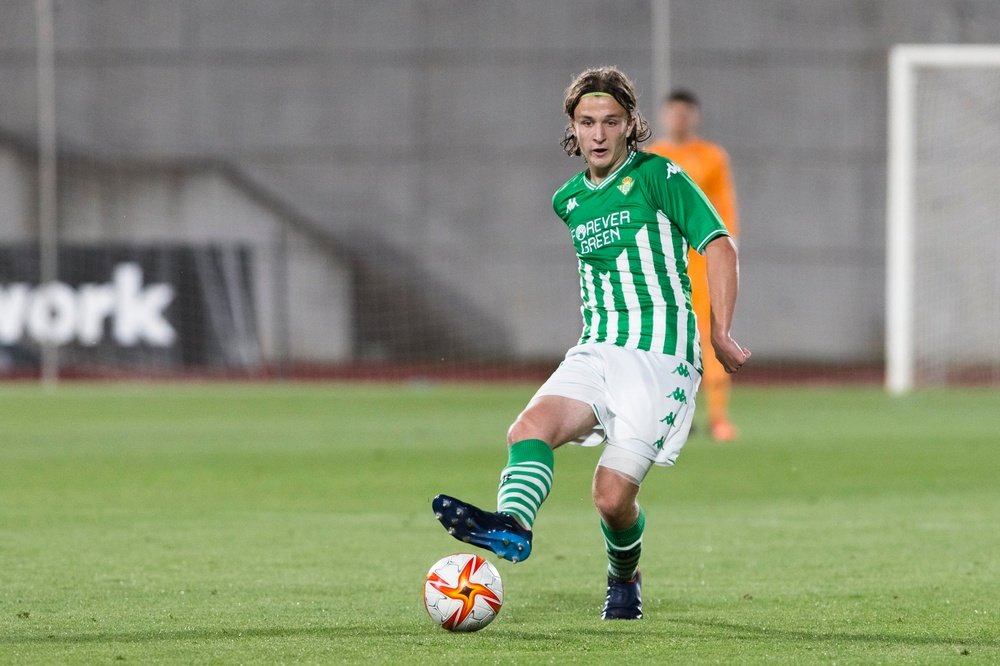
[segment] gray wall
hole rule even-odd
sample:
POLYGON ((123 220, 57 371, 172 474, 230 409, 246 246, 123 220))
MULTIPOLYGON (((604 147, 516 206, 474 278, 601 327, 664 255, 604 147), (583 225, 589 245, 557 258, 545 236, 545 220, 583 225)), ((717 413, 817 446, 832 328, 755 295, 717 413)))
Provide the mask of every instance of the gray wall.
MULTIPOLYGON (((433 285, 430 295, 481 322, 476 337, 514 355, 533 357, 559 355, 579 334, 578 293, 570 242, 548 205, 552 191, 581 166, 560 152, 562 90, 576 71, 593 64, 618 63, 638 81, 647 113, 653 113, 649 0, 608 3, 599 0, 358 2, 243 0, 57 2, 59 132, 64 145, 108 159, 172 160, 209 157, 233 163, 371 265, 391 255, 433 285)), ((672 0, 671 4, 673 81, 695 88, 704 100, 707 135, 722 142, 732 154, 743 221, 744 296, 739 311, 739 331, 760 357, 867 361, 881 357, 884 230, 885 66, 888 45, 906 41, 995 41, 1000 33, 1000 4, 994 0, 933 1, 925 0, 672 0)), ((30 138, 34 130, 34 4, 26 0, 0 3, 0 127, 30 138)), ((323 304, 321 292, 301 297, 305 309, 323 304)))
MULTIPOLYGON (((326 251, 313 232, 290 225, 280 212, 256 200, 244 181, 210 163, 175 167, 135 162, 109 164, 64 155, 60 172, 60 239, 71 244, 111 243, 144 245, 185 243, 248 248, 252 258, 252 287, 260 355, 272 367, 286 361, 336 362, 349 360, 353 352, 352 270, 339 256, 326 251)), ((33 238, 37 197, 35 162, 25 147, 0 140, 0 243, 18 243, 33 238)))

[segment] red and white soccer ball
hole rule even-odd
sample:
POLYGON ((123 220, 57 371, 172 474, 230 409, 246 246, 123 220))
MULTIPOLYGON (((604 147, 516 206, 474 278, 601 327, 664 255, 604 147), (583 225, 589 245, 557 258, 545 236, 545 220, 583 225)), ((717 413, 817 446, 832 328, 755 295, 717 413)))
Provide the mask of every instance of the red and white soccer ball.
POLYGON ((503 590, 502 581, 497 569, 484 558, 473 554, 454 554, 443 558, 434 564, 428 572, 424 589, 424 602, 430 617, 441 627, 450 631, 467 632, 478 631, 491 623, 499 612, 503 602, 503 590))

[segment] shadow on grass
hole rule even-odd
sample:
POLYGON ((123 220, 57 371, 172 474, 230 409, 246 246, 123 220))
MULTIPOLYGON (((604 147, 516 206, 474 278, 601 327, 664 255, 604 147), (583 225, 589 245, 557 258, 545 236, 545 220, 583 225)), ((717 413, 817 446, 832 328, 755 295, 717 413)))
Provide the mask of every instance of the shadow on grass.
MULTIPOLYGON (((718 635, 728 638, 742 638, 746 639, 763 638, 807 642, 834 642, 907 645, 916 646, 935 645, 948 647, 958 645, 1000 649, 1000 638, 985 638, 931 635, 914 635, 872 632, 851 632, 817 631, 768 628, 746 624, 713 620, 698 620, 678 618, 671 618, 670 623, 717 630, 718 635)), ((675 636, 676 632, 663 632, 675 636)))
MULTIPOLYGON (((890 633, 817 631, 770 628, 724 621, 671 618, 666 614, 658 614, 663 621, 648 619, 639 622, 617 623, 601 623, 585 622, 576 627, 544 632, 523 631, 515 627, 499 627, 488 633, 503 640, 538 641, 557 641, 591 639, 596 637, 619 638, 633 628, 645 637, 660 636, 664 639, 679 639, 703 640, 707 638, 784 640, 806 643, 832 643, 885 644, 920 646, 963 646, 1000 649, 1000 639, 933 635, 911 635, 890 633), (679 633, 678 628, 685 625, 697 630, 679 633)), ((252 638, 316 637, 328 639, 350 639, 367 640, 386 638, 421 641, 440 634, 434 629, 394 628, 364 623, 315 627, 265 627, 194 629, 163 631, 106 632, 0 637, 0 645, 33 644, 141 643, 252 638)))
POLYGON ((578 628, 560 630, 547 635, 527 634, 506 628, 500 629, 505 637, 525 640, 554 639, 589 639, 604 637, 610 640, 618 640, 629 633, 629 628, 645 638, 659 638, 665 640, 688 639, 694 641, 703 641, 707 639, 778 641, 798 642, 803 644, 814 643, 848 643, 878 645, 929 646, 948 647, 961 646, 1000 650, 1000 639, 965 636, 915 635, 871 632, 853 632, 817 631, 768 628, 731 622, 667 618, 664 622, 647 618, 641 621, 630 622, 603 623, 596 626, 589 623, 578 628), (678 631, 679 625, 703 629, 698 631, 678 631))
MULTIPOLYGON (((578 626, 571 629, 560 629, 557 635, 564 638, 570 637, 591 638, 596 636, 619 637, 634 630, 644 636, 654 636, 665 640, 678 639, 704 640, 708 638, 754 640, 781 640, 804 643, 852 643, 860 645, 940 646, 945 647, 961 646, 1000 650, 1000 636, 984 630, 983 635, 945 635, 920 632, 909 633, 887 631, 853 632, 835 631, 822 627, 815 630, 769 627, 723 620, 697 619, 686 616, 686 612, 697 609, 697 605, 663 604, 653 602, 646 607, 646 618, 638 622, 580 622, 578 626), (685 626, 690 627, 689 631, 678 630, 685 626)), ((559 598, 563 605, 570 607, 594 607, 593 594, 562 593, 559 598)), ((497 628, 501 631, 508 633, 507 627, 497 628)), ((515 638, 521 638, 514 632, 510 632, 515 638)))

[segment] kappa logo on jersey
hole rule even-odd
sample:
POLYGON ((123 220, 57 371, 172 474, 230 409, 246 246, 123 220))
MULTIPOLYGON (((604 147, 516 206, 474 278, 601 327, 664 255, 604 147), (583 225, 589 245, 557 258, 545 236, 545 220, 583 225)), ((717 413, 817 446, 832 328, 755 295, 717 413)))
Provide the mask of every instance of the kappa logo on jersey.
POLYGON ((683 172, 680 167, 673 163, 668 163, 666 168, 667 176, 668 180, 672 175, 683 172))
POLYGON ((625 176, 622 180, 618 187, 618 188, 624 195, 628 195, 629 191, 631 190, 634 183, 633 179, 629 176, 625 176))
POLYGON ((567 214, 573 211, 578 205, 577 201, 575 197, 574 197, 569 200, 567 204, 566 209, 567 214))

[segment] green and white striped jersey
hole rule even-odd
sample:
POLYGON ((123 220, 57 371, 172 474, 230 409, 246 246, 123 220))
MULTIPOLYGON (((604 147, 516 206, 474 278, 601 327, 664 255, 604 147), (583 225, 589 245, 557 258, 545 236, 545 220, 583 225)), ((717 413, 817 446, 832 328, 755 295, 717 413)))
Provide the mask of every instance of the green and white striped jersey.
POLYGON ((711 240, 729 233, 715 210, 695 183, 673 162, 653 154, 631 152, 624 163, 598 185, 591 184, 584 171, 571 178, 553 196, 553 210, 567 225, 578 256, 582 300, 583 330, 579 343, 607 342, 627 348, 664 353, 683 358, 701 371, 701 354, 687 271, 688 249, 694 247, 700 254, 711 240))

